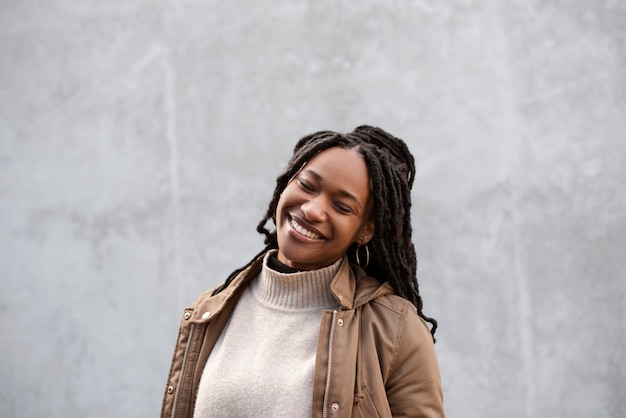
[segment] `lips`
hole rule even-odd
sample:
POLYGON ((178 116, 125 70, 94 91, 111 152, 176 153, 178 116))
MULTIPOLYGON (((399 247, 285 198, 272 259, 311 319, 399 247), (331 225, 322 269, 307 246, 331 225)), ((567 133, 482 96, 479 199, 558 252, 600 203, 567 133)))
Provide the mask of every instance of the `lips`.
POLYGON ((320 234, 318 232, 310 230, 305 227, 294 218, 292 216, 290 219, 290 224, 294 230, 295 230, 302 235, 308 237, 306 238, 315 239, 323 239, 324 237, 320 234))

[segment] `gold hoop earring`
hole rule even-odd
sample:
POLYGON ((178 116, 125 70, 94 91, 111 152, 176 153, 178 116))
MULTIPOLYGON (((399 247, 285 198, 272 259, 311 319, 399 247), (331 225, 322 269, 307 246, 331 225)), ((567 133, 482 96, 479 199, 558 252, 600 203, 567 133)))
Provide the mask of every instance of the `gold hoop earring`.
POLYGON ((355 252, 355 256, 357 264, 363 268, 365 270, 369 264, 370 258, 369 248, 368 248, 367 244, 363 245, 358 245, 355 252), (366 252, 366 256, 365 265, 361 265, 361 263, 359 255, 359 251, 361 247, 364 247, 366 252))

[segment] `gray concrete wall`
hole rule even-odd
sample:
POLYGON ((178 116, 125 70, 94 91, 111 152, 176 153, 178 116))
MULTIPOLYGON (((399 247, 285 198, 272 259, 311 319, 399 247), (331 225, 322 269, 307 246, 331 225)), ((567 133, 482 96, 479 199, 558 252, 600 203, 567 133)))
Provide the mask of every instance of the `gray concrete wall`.
POLYGON ((413 212, 420 278, 426 313, 441 321, 437 344, 449 417, 625 417, 626 251, 626 2, 615 0, 469 0, 253 1, 177 0, 61 1, 0 1, 0 355, 0 417, 144 417, 157 416, 181 311, 203 290, 222 280, 231 270, 246 262, 263 244, 254 228, 266 207, 274 182, 298 137, 318 129, 350 130, 361 123, 379 125, 407 141, 418 162, 413 212))

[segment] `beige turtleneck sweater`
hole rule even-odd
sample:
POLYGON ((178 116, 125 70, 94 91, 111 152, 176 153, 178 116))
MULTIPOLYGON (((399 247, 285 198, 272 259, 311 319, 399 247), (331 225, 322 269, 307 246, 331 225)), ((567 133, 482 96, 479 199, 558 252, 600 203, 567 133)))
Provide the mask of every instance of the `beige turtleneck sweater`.
POLYGON ((195 406, 194 418, 219 417, 310 417, 315 360, 321 315, 323 309, 337 309, 339 305, 330 291, 329 285, 344 260, 341 259, 332 265, 318 270, 284 274, 270 269, 267 264, 269 253, 265 258, 261 272, 244 291, 225 328, 217 342, 203 370, 195 406))

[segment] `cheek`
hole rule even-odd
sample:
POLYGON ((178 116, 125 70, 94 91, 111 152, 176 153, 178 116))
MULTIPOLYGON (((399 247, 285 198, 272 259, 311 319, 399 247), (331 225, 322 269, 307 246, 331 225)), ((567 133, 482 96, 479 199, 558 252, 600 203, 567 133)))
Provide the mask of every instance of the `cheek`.
POLYGON ((299 196, 300 196, 299 189, 291 183, 283 190, 280 196, 277 207, 284 207, 293 205, 297 201, 301 200, 299 196))
POLYGON ((361 229, 361 222, 350 221, 345 223, 342 227, 343 234, 347 242, 351 243, 359 238, 360 233, 361 229))
POLYGON ((290 189, 290 185, 288 185, 286 189, 282 192, 280 196, 277 204, 275 216, 278 217, 282 216, 282 213, 284 209, 290 205, 290 203, 293 199, 293 194, 291 190, 290 189))
POLYGON ((274 215, 275 219, 279 219, 282 217, 283 211, 283 206, 282 199, 278 199, 280 200, 278 201, 274 215))

